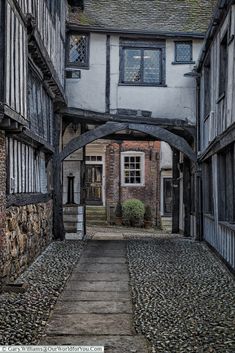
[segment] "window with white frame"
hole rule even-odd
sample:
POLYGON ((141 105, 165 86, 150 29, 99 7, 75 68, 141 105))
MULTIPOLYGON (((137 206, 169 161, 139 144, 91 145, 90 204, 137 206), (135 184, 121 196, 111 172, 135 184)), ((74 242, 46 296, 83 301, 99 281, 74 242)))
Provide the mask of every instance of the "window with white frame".
POLYGON ((143 186, 144 184, 144 152, 139 152, 129 151, 127 152, 122 152, 121 155, 121 168, 122 186, 143 186))

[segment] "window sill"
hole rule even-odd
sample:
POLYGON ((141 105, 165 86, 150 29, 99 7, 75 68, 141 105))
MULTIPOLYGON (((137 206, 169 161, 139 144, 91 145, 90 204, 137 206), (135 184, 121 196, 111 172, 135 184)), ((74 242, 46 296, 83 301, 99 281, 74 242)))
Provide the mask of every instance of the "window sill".
POLYGON ((89 65, 82 66, 78 65, 74 65, 70 63, 67 63, 66 66, 65 71, 80 70, 84 70, 82 69, 87 70, 89 70, 90 69, 89 65))
POLYGON ((121 187, 145 187, 145 184, 122 184, 121 187))
POLYGON ((188 64, 192 65, 190 64, 195 64, 195 61, 191 61, 179 62, 175 61, 170 64, 175 65, 190 65, 188 64))
POLYGON ((219 104, 225 97, 225 92, 223 92, 219 97, 216 102, 216 104, 219 104))
POLYGON ((219 225, 223 226, 233 231, 235 231, 235 223, 231 223, 223 221, 219 221, 219 223, 218 221, 219 225))
POLYGON ((139 83, 122 83, 122 82, 120 83, 119 81, 118 86, 125 86, 140 87, 167 87, 167 85, 165 84, 155 84, 139 83))

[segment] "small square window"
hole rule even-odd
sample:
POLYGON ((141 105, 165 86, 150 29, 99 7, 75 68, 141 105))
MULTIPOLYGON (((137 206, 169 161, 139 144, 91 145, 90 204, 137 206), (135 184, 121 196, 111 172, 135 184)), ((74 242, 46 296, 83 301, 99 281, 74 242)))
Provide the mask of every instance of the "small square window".
POLYGON ((125 186, 130 186, 128 185, 136 186, 140 186, 144 185, 144 153, 142 152, 133 152, 129 151, 127 156, 127 152, 123 152, 122 155, 122 162, 121 166, 122 176, 122 185, 125 186))
POLYGON ((84 34, 73 34, 69 36, 68 45, 68 64, 79 67, 88 67, 89 58, 88 57, 88 53, 89 53, 88 49, 89 43, 89 39, 88 35, 84 34))
POLYGON ((192 62, 192 42, 188 41, 190 42, 176 42, 175 45, 175 62, 178 63, 187 63, 192 62))

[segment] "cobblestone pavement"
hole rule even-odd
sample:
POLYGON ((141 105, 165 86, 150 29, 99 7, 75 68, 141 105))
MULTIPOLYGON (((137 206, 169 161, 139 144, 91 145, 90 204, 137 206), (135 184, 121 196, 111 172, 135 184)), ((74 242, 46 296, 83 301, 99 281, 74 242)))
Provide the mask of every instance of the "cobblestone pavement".
POLYGON ((44 330, 50 312, 54 306, 59 295, 63 288, 65 283, 79 259, 84 243, 80 241, 68 241, 63 242, 53 242, 33 264, 20 276, 16 282, 21 283, 23 282, 29 284, 25 293, 5 293, 0 295, 0 345, 26 344, 36 344, 44 330))
MULTIPOLYGON (((198 243, 188 240, 176 238, 163 238, 158 239, 136 240, 128 240, 128 255, 134 310, 134 321, 137 332, 143 334, 151 343, 153 353, 177 353, 181 352, 204 353, 235 353, 235 284, 234 280, 221 263, 202 243, 198 243)), ((135 234, 134 238, 139 238, 135 234)))

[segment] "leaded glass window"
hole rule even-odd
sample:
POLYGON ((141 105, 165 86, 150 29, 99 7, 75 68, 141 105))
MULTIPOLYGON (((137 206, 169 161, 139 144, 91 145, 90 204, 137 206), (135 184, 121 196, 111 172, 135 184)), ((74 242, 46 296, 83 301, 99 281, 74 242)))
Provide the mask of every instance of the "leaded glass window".
POLYGON ((175 61, 181 63, 187 63, 192 61, 192 42, 190 41, 186 42, 176 42, 175 45, 175 61))
POLYGON ((128 155, 125 151, 122 155, 122 184, 125 185, 143 185, 144 183, 144 153, 132 152, 128 153, 128 155))
POLYGON ((84 67, 88 66, 88 49, 89 39, 88 35, 82 34, 74 34, 69 36, 69 57, 68 59, 69 63, 77 66, 84 67))
POLYGON ((133 41, 123 45, 121 49, 121 64, 120 79, 120 83, 135 85, 163 85, 165 82, 165 66, 165 43, 160 44, 156 43, 141 42, 133 41))

